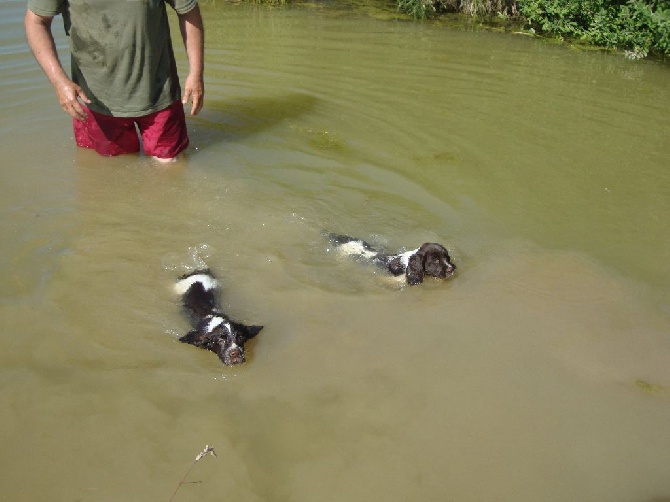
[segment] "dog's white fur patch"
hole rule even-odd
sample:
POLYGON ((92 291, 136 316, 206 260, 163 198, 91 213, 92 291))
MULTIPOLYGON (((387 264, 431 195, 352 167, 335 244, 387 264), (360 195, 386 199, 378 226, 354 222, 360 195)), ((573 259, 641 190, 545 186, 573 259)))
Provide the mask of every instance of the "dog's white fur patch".
MULTIPOLYGON (((362 241, 358 240, 354 240, 341 244, 337 244, 336 247, 339 252, 346 256, 357 256, 366 259, 373 259, 380 255, 378 252, 371 250, 364 245, 362 241)), ((401 262, 405 268, 407 268, 410 257, 418 252, 419 248, 396 255, 390 255, 391 259, 396 257, 400 258, 401 262)))
POLYGON ((361 241, 354 240, 356 241, 350 241, 342 244, 338 244, 336 247, 342 254, 347 255, 353 255, 360 256, 364 258, 371 259, 375 257, 378 253, 366 248, 361 241))
POLYGON ((209 322, 207 328, 207 332, 210 333, 219 326, 224 323, 224 319, 221 317, 212 317, 209 322))
POLYGON ((397 255, 404 267, 407 268, 408 264, 409 264, 409 260, 412 256, 418 252, 419 248, 418 248, 411 251, 408 251, 397 255))
POLYGON ((219 284, 217 280, 211 276, 207 274, 197 274, 188 277, 181 280, 175 284, 174 288, 177 294, 181 295, 185 294, 192 285, 198 282, 202 284, 203 288, 207 291, 218 288, 219 284))

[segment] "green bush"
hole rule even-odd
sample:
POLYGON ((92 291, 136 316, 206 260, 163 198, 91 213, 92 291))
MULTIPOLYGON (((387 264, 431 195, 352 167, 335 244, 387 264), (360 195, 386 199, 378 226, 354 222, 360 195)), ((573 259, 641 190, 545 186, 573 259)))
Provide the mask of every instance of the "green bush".
POLYGON ((397 0, 398 9, 412 16, 417 19, 425 19, 431 17, 437 10, 437 9, 433 0, 397 0))
POLYGON ((510 16, 516 15, 516 0, 397 0, 397 4, 399 9, 419 19, 423 19, 432 17, 436 14, 443 13, 465 13, 473 16, 482 17, 490 17, 499 15, 510 16))
POLYGON ((597 45, 628 50, 631 57, 637 58, 646 56, 650 51, 670 56, 670 0, 631 0, 627 1, 611 0, 518 0, 520 12, 532 28, 540 32, 563 38, 578 39, 597 45))
POLYGON ((479 17, 490 17, 494 16, 513 17, 519 14, 534 31, 563 39, 581 40, 591 44, 612 48, 624 49, 631 58, 645 57, 648 53, 653 52, 664 55, 670 55, 670 0, 396 0, 399 9, 419 19, 425 19, 442 12, 460 12, 479 17))

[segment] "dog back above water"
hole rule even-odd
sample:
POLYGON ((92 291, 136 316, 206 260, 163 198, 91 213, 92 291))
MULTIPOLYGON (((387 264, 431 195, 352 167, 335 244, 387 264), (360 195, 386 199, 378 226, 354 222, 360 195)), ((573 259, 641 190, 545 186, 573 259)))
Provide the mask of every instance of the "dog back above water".
POLYGON ((421 284, 426 276, 442 279, 448 278, 454 275, 456 271, 456 266, 452 261, 447 249, 440 244, 427 242, 416 249, 400 253, 392 254, 373 246, 364 240, 350 236, 331 233, 326 233, 326 237, 341 254, 374 264, 379 267, 386 269, 395 276, 400 276, 404 274, 409 285, 416 285, 421 284))
POLYGON ((205 269, 192 272, 180 277, 174 287, 176 293, 180 295, 183 306, 192 323, 193 329, 179 339, 182 343, 187 343, 216 353, 224 365, 236 365, 246 362, 245 345, 248 340, 255 337, 264 326, 249 326, 232 320, 221 311, 219 304, 220 287, 218 281, 209 269, 205 269))

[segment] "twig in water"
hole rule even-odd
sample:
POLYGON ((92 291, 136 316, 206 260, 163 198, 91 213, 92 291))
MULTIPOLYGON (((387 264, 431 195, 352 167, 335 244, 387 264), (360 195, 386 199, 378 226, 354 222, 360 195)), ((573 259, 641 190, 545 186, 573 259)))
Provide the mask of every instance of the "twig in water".
POLYGON ((195 457, 195 459, 185 474, 180 481, 171 498, 170 497, 170 502, 173 501, 180 487, 184 484, 186 479, 191 471, 198 461, 208 454, 210 454, 216 458, 217 456, 213 446, 206 445, 204 449, 195 457))

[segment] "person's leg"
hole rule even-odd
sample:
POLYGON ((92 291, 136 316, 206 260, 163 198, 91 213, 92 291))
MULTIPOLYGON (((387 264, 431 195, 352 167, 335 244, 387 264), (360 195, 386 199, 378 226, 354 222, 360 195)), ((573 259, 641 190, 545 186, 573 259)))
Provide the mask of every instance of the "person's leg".
POLYGON ((189 141, 186 126, 185 115, 181 101, 175 101, 172 105, 158 112, 142 117, 135 118, 142 135, 144 152, 148 155, 152 156, 156 159, 164 162, 173 160, 177 155, 188 147, 189 141))
POLYGON ((111 156, 139 152, 140 147, 138 136, 133 119, 107 116, 92 111, 84 106, 87 116, 86 122, 73 119, 73 125, 75 140, 79 147, 90 148, 102 155, 111 156))

